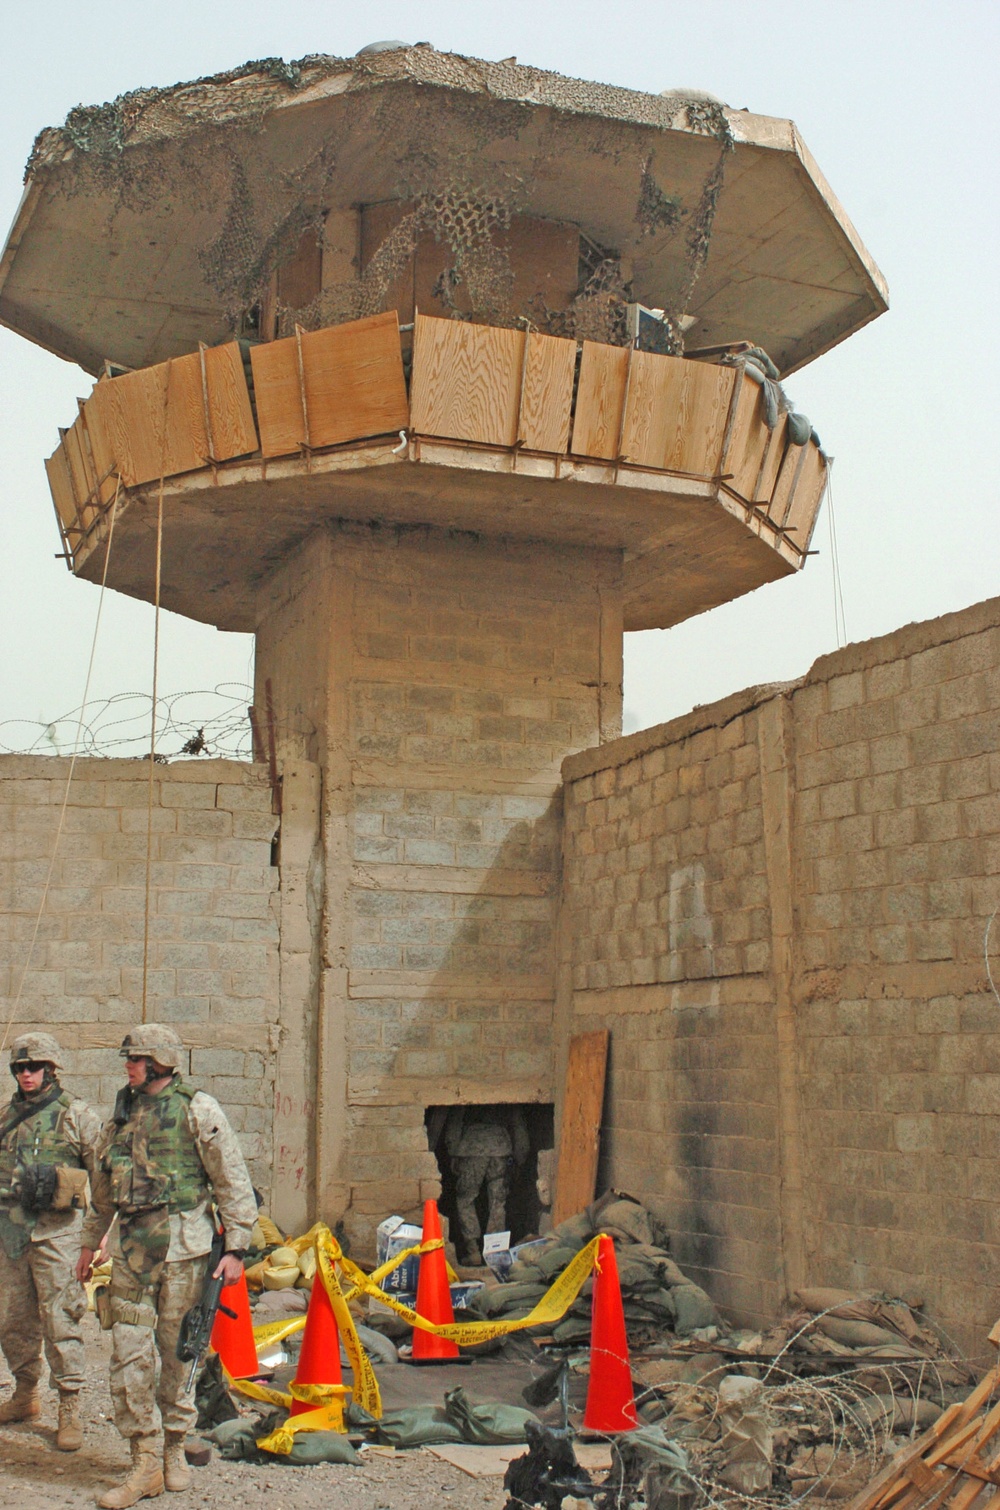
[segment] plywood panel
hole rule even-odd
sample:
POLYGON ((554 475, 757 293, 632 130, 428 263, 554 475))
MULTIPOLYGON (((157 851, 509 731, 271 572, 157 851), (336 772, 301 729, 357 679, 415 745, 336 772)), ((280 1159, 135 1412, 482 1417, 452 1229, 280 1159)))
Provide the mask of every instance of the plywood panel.
POLYGON ((195 353, 99 383, 90 398, 96 414, 96 428, 103 431, 102 444, 114 457, 126 486, 132 486, 203 467, 208 451, 199 356, 195 353))
POLYGON ((764 416, 763 394, 760 385, 743 375, 727 454, 722 459, 722 472, 730 474, 729 486, 743 498, 749 501, 752 497, 760 471, 760 466, 770 435, 764 416))
POLYGON ((827 463, 818 447, 811 440, 805 448, 805 455, 784 522, 793 543, 797 548, 804 551, 809 546, 827 479, 827 463))
POLYGON ((757 502, 766 508, 772 496, 785 453, 787 432, 787 413, 781 413, 774 429, 767 431, 767 440, 759 477, 751 501, 757 502))
POLYGON ((565 1092, 560 1130, 555 1199, 552 1220, 556 1225, 592 1203, 595 1194, 607 1057, 610 1034, 607 1028, 575 1037, 570 1040, 565 1092))
POLYGON ((238 344, 234 342, 204 350, 204 359, 211 431, 212 454, 217 461, 224 461, 256 452, 259 443, 246 378, 242 354, 238 344))
POLYGON ((264 457, 273 457, 295 453, 307 440, 299 376, 297 348, 295 337, 265 343, 251 348, 251 359, 261 450, 264 457))
POLYGON ((99 382, 84 407, 95 463, 101 476, 111 467, 118 469, 127 487, 202 468, 211 457, 220 462, 257 450, 257 438, 239 347, 235 342, 204 351, 205 377, 203 386, 201 354, 193 353, 153 367, 99 382), (206 425, 206 389, 213 436, 210 443, 206 425))
POLYGON ((369 318, 301 335, 311 447, 318 448, 406 429, 410 420, 396 310, 369 318))
POLYGON ((74 531, 79 529, 76 501, 64 447, 61 443, 52 455, 44 461, 51 494, 56 510, 64 529, 74 531))
POLYGON ((808 446, 789 445, 785 452, 774 488, 768 509, 769 516, 778 524, 783 526, 786 522, 793 497, 806 461, 808 446))
POLYGON ((617 455, 630 353, 630 348, 622 348, 586 341, 583 345, 571 449, 574 454, 613 460, 617 455))
POLYGON ((79 517, 83 528, 89 527, 97 511, 91 497, 95 479, 85 451, 80 416, 63 435, 63 449, 79 517))
POLYGON ((267 457, 292 454, 305 444, 316 449, 407 428, 409 415, 396 314, 395 310, 375 317, 300 335, 308 428, 303 408, 296 336, 252 348, 251 353, 262 454, 267 457))
POLYGON ((576 353, 576 342, 531 332, 528 339, 520 406, 519 437, 527 449, 561 454, 568 449, 576 353))
POLYGON ((525 336, 522 331, 482 326, 418 315, 416 320, 411 401, 411 425, 417 434, 502 446, 513 446, 516 440, 525 336))
POLYGON ((733 368, 638 351, 633 352, 621 453, 633 464, 702 476, 717 476, 736 374, 733 368))

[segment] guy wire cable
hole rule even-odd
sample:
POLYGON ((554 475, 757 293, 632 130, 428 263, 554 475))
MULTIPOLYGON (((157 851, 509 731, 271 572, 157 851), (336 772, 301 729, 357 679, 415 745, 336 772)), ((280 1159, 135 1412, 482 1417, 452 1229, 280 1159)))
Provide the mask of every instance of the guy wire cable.
POLYGON ((0 1054, 4 1049, 19 1008, 27 975, 33 955, 50 888, 64 825, 75 767, 79 755, 80 741, 93 671, 112 548, 118 503, 121 487, 121 477, 118 473, 114 497, 111 504, 108 537, 92 641, 76 734, 49 864, 28 949, 10 1014, 5 1025, 0 1044, 0 1054))

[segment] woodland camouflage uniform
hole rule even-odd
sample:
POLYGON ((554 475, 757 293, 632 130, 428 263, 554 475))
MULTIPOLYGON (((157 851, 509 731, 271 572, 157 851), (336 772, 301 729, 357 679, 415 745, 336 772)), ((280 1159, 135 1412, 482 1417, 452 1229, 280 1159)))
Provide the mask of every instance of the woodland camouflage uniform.
MULTIPOLYGON (((100 1139, 98 1168, 93 1185, 93 1213, 84 1225, 83 1246, 96 1249, 114 1214, 120 1218, 108 1242, 113 1264, 109 1300, 113 1337, 110 1382, 116 1425, 132 1447, 133 1464, 159 1457, 165 1431, 168 1480, 171 1449, 179 1462, 184 1438, 197 1420, 193 1394, 185 1389, 189 1369, 175 1357, 182 1316, 199 1300, 214 1233, 211 1204, 214 1199, 224 1231, 226 1251, 241 1252, 249 1246, 257 1204, 239 1143, 217 1100, 184 1084, 178 1071, 182 1044, 171 1028, 149 1023, 132 1031, 123 1044, 122 1055, 148 1054, 173 1077, 159 1092, 123 1090, 100 1139)), ((134 1503, 115 1490, 100 1503, 134 1503)))
POLYGON ((15 1395, 0 1408, 0 1420, 29 1419, 39 1414, 38 1389, 44 1352, 49 1368, 49 1383, 60 1392, 60 1429, 57 1446, 73 1451, 82 1444, 77 1411, 78 1395, 83 1383, 84 1355, 81 1324, 86 1308, 86 1292, 74 1274, 81 1247, 81 1211, 85 1203, 87 1176, 95 1177, 100 1118, 90 1106, 63 1091, 57 1079, 63 1053, 52 1035, 31 1032, 16 1039, 11 1050, 12 1073, 18 1064, 46 1064, 52 1068, 40 1090, 26 1096, 19 1087, 0 1115, 0 1345, 15 1380, 15 1395))

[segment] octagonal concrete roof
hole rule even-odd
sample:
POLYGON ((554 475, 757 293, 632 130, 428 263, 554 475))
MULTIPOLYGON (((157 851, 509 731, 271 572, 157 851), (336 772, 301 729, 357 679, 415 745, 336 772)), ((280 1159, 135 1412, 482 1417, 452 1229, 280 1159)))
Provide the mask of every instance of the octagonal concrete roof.
MULTIPOLYGON (((670 307, 669 293, 683 283, 687 229, 721 148, 702 111, 673 99, 563 77, 516 64, 483 62, 420 45, 349 59, 320 56, 287 65, 272 59, 187 85, 137 91, 105 106, 71 112, 64 126, 41 132, 29 163, 25 194, 0 259, 0 322, 93 373, 106 359, 137 368, 226 339, 233 326, 210 261, 244 232, 251 242, 293 227, 305 193, 324 212, 400 197, 416 154, 443 150, 443 172, 518 184, 519 213, 573 223, 601 248, 630 246, 634 296, 644 304, 670 307), (644 175, 662 198, 684 207, 678 224, 640 235, 635 224, 644 175), (250 173, 269 195, 268 217, 243 226, 233 184, 250 173)), ((727 108, 716 114, 731 140, 705 265, 688 305, 690 347, 749 338, 769 351, 783 373, 793 371, 860 328, 887 308, 886 283, 791 122, 727 108)))

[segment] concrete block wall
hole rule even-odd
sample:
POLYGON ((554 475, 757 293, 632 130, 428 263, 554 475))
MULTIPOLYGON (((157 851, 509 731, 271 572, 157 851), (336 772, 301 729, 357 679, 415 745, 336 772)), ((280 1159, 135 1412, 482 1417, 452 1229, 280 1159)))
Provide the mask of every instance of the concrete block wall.
MULTIPOLYGON (((8 1041, 31 1026, 54 1032, 69 1052, 66 1086, 108 1112, 123 1078, 117 1050, 125 1031, 139 1019, 141 1006, 149 772, 143 761, 82 759, 75 766, 49 889, 20 998, 14 1009, 51 860, 69 773, 68 759, 0 755, 0 1018, 5 1026, 14 1012, 8 1041)), ((210 760, 156 767, 154 772, 148 1018, 173 1023, 190 1049, 190 1080, 220 1098, 237 1130, 259 1187, 267 1191, 271 1183, 274 1058, 278 1018, 277 911, 278 870, 271 863, 271 842, 277 827, 266 770, 236 762, 210 760)))
POLYGON ((991 918, 990 958, 1000 946, 1000 600, 825 656, 799 683, 753 691, 566 761, 565 892, 559 1035, 608 1024, 613 1036, 604 1151, 604 1175, 655 1204, 674 1229, 679 1260, 694 1265, 721 1302, 749 1321, 765 1320, 784 1290, 804 1282, 885 1289, 925 1299, 930 1313, 975 1353, 996 1317, 1000 1127, 1000 1005, 988 982, 983 950, 991 918))
POLYGON ((670 1228, 677 1260, 729 1307, 756 1312, 778 1304, 781 1277, 778 1199, 776 1060, 773 993, 770 985, 771 929, 755 707, 725 704, 719 716, 697 714, 572 758, 565 767, 563 1037, 608 1025, 612 1035, 599 1184, 627 1190, 656 1210, 670 1228))
POLYGON ((354 1242, 364 1247, 378 1218, 392 1211, 416 1215, 423 1199, 440 1191, 438 1166, 423 1126, 427 1106, 466 1102, 551 1102, 553 1095, 552 1016, 560 841, 560 764, 565 753, 620 731, 621 665, 620 564, 616 553, 518 544, 435 530, 377 530, 343 524, 312 538, 263 589, 257 640, 258 683, 270 678, 281 747, 322 764, 326 904, 318 1014, 320 1024, 317 1207, 344 1217, 354 1242), (298 730, 321 731, 306 741, 298 730))

